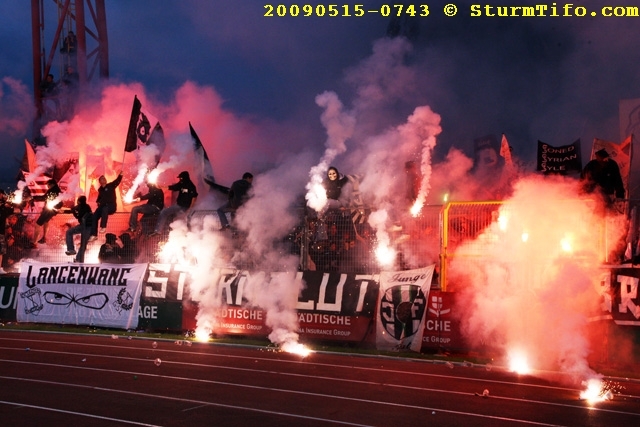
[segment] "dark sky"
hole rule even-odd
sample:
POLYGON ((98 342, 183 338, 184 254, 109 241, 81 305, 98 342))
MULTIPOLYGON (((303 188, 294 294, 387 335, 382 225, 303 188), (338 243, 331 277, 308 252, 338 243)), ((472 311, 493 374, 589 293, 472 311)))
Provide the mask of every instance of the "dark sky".
MULTIPOLYGON (((640 98, 639 17, 590 17, 592 11, 600 14, 601 2, 575 1, 572 7, 587 7, 587 17, 470 17, 469 2, 457 1, 458 15, 446 18, 441 7, 430 3, 429 16, 403 21, 399 31, 409 36, 411 41, 394 52, 376 52, 376 43, 388 36, 391 18, 367 12, 364 17, 265 17, 265 1, 204 0, 110 0, 106 2, 111 84, 140 84, 157 105, 175 103, 176 92, 188 81, 214 91, 221 98, 220 110, 238 122, 250 125, 266 145, 257 152, 310 150, 321 155, 327 138, 314 97, 326 91, 335 92, 346 109, 360 112, 355 137, 363 139, 403 123, 415 108, 426 104, 441 117, 442 133, 437 137, 436 158, 444 156, 452 145, 472 155, 472 139, 488 134, 506 134, 517 158, 533 162, 538 139, 553 145, 566 145, 580 138, 586 155, 594 137, 620 142, 618 107, 620 99, 640 98)), ((23 0, 4 0, 0 29, 0 98, 1 182, 11 181, 23 152, 23 138, 31 138, 32 73, 30 3, 23 0)), ((366 10, 380 10, 381 1, 363 1, 366 10)), ((50 17, 56 15, 54 4, 44 3, 50 17)), ((257 167, 245 155, 246 169, 257 167)), ((53 31, 53 22, 45 31, 53 31)))

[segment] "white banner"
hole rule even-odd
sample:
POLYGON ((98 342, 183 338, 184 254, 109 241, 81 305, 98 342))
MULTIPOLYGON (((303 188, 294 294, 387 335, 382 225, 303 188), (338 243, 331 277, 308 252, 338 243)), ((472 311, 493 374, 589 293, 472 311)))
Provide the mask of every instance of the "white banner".
POLYGON ((121 328, 128 329, 137 327, 141 287, 148 264, 73 264, 62 263, 58 264, 29 262, 23 262, 19 279, 16 317, 18 322, 49 323, 121 328))
POLYGON ((435 265, 423 268, 398 272, 381 272, 380 277, 379 298, 376 333, 376 348, 380 350, 403 350, 408 349, 419 352, 422 345, 425 313, 435 265))

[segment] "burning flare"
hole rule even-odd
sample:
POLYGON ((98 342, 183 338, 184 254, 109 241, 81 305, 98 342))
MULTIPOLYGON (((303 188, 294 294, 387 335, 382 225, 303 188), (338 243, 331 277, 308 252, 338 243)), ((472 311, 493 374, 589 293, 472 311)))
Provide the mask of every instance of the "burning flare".
POLYGON ((200 342, 208 342, 210 338, 210 335, 211 331, 206 327, 202 326, 198 326, 195 331, 194 335, 196 340, 200 342))
POLYGON ((381 242, 378 246, 375 251, 376 257, 379 263, 383 266, 392 266, 394 262, 396 256, 396 252, 393 248, 388 245, 388 243, 381 242))
POLYGON ((56 205, 61 201, 57 198, 53 198, 55 199, 48 200, 46 203, 46 205, 47 209, 52 210, 56 209, 56 205))
POLYGON ((531 369, 529 365, 527 357, 522 350, 512 350, 509 354, 509 369, 514 372, 520 375, 525 375, 530 373, 531 369))
POLYGON ((312 353, 310 349, 304 345, 298 342, 294 341, 288 341, 283 343, 281 347, 282 350, 289 353, 296 354, 300 356, 305 357, 312 353))
POLYGON ((598 378, 593 378, 583 382, 583 385, 586 385, 586 389, 580 393, 580 398, 587 401, 591 405, 600 402, 613 399, 613 391, 609 388, 605 382, 598 378))
POLYGON ((142 166, 138 171, 138 173, 132 184, 131 188, 127 192, 123 198, 125 203, 132 203, 136 192, 139 186, 142 182, 147 174, 148 170, 146 166, 142 166))
POLYGON ((410 212, 413 217, 417 217, 420 213, 424 204, 424 198, 419 196, 413 205, 410 209, 410 212))

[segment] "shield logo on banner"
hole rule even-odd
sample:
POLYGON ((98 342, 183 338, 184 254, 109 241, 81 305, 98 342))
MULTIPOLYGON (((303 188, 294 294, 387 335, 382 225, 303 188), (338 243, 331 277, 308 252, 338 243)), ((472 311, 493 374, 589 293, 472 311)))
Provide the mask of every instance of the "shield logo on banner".
POLYGON ((426 307, 426 298, 420 286, 404 284, 388 288, 384 293, 380 301, 380 320, 385 330, 393 337, 398 340, 412 336, 418 332, 421 324, 426 307))

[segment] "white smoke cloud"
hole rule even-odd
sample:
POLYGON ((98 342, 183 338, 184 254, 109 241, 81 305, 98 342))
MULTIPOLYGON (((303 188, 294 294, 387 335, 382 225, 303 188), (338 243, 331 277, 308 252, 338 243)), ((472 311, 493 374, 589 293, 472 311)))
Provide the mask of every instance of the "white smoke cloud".
POLYGON ((302 219, 304 213, 298 209, 305 176, 310 164, 309 155, 301 155, 283 159, 280 165, 275 169, 262 173, 254 178, 251 198, 238 211, 236 218, 237 226, 246 236, 242 250, 236 253, 236 260, 252 261, 255 271, 280 272, 276 274, 259 274, 248 281, 247 288, 250 303, 263 308, 266 312, 266 324, 273 329, 268 339, 281 346, 287 346, 298 342, 297 299, 303 285, 301 278, 295 275, 298 270, 300 260, 298 255, 288 253, 284 239, 302 219))
POLYGON ((172 222, 169 238, 163 250, 166 260, 177 260, 195 267, 189 269, 192 275, 191 296, 198 303, 197 328, 203 328, 209 332, 215 332, 219 309, 222 305, 222 292, 218 275, 221 267, 243 266, 249 270, 244 283, 244 295, 249 306, 262 308, 266 314, 265 322, 272 330, 269 339, 278 346, 289 346, 298 342, 297 299, 303 285, 301 278, 296 274, 299 266, 299 256, 289 253, 285 238, 302 219, 303 212, 296 210, 303 194, 305 177, 311 162, 308 153, 284 158, 276 168, 254 175, 250 199, 237 211, 234 222, 238 234, 234 236, 219 230, 220 224, 216 213, 208 213, 203 217, 192 217, 187 226, 187 221, 180 220, 172 222))
POLYGON ((355 125, 355 119, 352 113, 344 111, 343 106, 335 93, 327 91, 316 97, 316 103, 325 109, 321 116, 321 120, 326 129, 328 137, 325 143, 326 149, 320 161, 316 166, 312 167, 309 173, 310 180, 306 187, 307 191, 306 197, 309 206, 317 211, 321 211, 325 207, 327 200, 325 191, 322 185, 326 172, 335 158, 346 151, 346 140, 352 136, 355 125))

